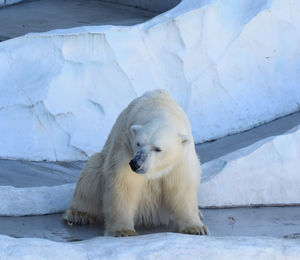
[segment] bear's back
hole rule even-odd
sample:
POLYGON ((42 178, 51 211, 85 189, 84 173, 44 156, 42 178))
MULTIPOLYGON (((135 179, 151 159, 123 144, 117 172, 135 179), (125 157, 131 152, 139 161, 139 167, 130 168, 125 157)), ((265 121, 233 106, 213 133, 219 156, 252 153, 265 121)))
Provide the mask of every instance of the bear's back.
POLYGON ((156 89, 158 90, 150 91, 145 93, 141 96, 135 99, 128 105, 127 109, 126 109, 128 113, 138 113, 142 110, 148 107, 153 111, 154 110, 161 110, 172 114, 187 125, 189 125, 189 122, 184 111, 168 92, 168 91, 161 89, 156 89))

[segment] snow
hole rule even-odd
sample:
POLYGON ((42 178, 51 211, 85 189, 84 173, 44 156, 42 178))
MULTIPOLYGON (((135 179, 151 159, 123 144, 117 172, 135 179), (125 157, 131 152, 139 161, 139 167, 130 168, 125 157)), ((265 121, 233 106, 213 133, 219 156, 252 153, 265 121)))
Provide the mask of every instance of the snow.
POLYGON ((186 112, 191 122, 196 143, 202 142, 244 130, 298 110, 300 105, 299 75, 300 71, 300 2, 295 0, 242 1, 234 0, 189 1, 185 0, 173 9, 139 25, 124 27, 104 26, 84 27, 40 33, 34 33, 0 43, 0 122, 6 122, 0 125, 0 158, 60 161, 75 160, 85 160, 92 154, 100 150, 117 116, 131 100, 148 90, 163 88, 170 92, 186 112))
POLYGON ((234 259, 261 259, 294 260, 299 258, 300 252, 299 242, 291 240, 270 238, 228 237, 207 237, 169 233, 156 234, 133 237, 120 238, 104 237, 99 237, 94 239, 81 242, 67 243, 61 243, 40 239, 31 238, 17 239, 5 236, 0 236, 0 258, 7 259, 90 259, 178 259, 204 259, 208 260, 221 259, 225 260, 234 259))
POLYGON ((55 213, 64 211, 70 203, 75 189, 75 184, 65 184, 63 185, 52 186, 50 187, 46 186, 36 187, 18 188, 11 186, 0 186, 0 216, 14 216, 35 215, 39 215, 55 213))
POLYGON ((2 7, 10 5, 24 1, 22 0, 0 0, 0 7, 2 7))
POLYGON ((203 165, 203 180, 198 193, 198 201, 200 206, 205 207, 224 207, 258 205, 287 205, 300 204, 300 176, 299 172, 300 144, 300 125, 287 133, 279 136, 266 138, 248 147, 233 152, 215 160, 208 162, 203 165))

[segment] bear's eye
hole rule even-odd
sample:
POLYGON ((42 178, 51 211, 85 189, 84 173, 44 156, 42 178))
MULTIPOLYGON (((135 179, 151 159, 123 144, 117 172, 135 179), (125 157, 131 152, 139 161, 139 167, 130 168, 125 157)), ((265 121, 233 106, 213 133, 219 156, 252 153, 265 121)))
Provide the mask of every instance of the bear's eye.
POLYGON ((162 151, 161 148, 157 147, 154 147, 154 151, 157 152, 161 152, 162 151))
POLYGON ((138 146, 139 148, 140 144, 139 141, 138 143, 137 141, 136 146, 138 146))

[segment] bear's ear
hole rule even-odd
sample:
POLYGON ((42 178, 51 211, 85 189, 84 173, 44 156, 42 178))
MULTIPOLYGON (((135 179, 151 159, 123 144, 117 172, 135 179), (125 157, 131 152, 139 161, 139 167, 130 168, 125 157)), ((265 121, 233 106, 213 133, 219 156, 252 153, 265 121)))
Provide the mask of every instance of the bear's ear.
POLYGON ((140 125, 132 125, 130 128, 130 130, 132 134, 132 135, 136 135, 136 133, 143 127, 140 125))
POLYGON ((179 134, 179 136, 181 139, 182 144, 186 145, 190 143, 191 141, 189 137, 187 135, 179 134))

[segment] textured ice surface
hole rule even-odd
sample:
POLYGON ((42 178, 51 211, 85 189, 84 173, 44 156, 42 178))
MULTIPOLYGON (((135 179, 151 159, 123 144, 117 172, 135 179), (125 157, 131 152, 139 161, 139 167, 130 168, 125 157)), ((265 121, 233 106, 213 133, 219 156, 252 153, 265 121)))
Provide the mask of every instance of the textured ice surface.
POLYGON ((286 134, 274 137, 264 139, 248 147, 241 149, 217 159, 206 163, 203 166, 204 171, 203 180, 198 195, 200 205, 204 207, 244 206, 255 205, 277 205, 300 204, 300 159, 300 127, 296 127, 286 134))
POLYGON ((34 160, 81 160, 101 149, 117 116, 131 100, 148 90, 163 88, 169 90, 186 112, 191 122, 196 142, 201 142, 244 130, 299 109, 300 101, 299 75, 300 71, 300 2, 296 0, 226 1, 186 1, 173 9, 140 25, 124 27, 103 26, 83 27, 66 30, 57 30, 45 33, 27 35, 0 43, 0 157, 34 160))

